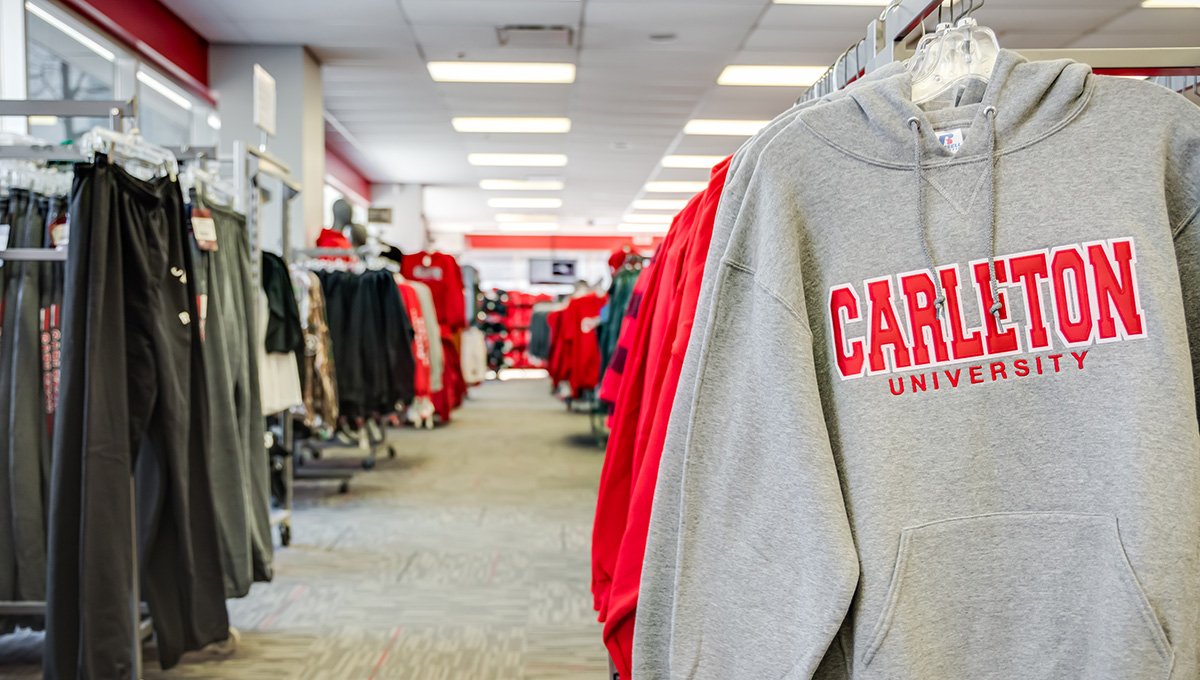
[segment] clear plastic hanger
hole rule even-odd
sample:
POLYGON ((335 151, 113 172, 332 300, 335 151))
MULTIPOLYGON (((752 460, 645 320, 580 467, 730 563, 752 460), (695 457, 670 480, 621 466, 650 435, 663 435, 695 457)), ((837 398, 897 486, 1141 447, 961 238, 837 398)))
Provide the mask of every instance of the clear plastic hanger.
POLYGON ((96 127, 82 137, 80 145, 85 155, 91 157, 99 153, 107 154, 113 162, 121 164, 128 172, 142 179, 151 179, 165 174, 173 180, 177 178, 179 173, 178 163, 173 153, 166 148, 152 144, 144 139, 135 129, 128 134, 120 133, 101 127, 96 127))
POLYGON ((935 32, 922 38, 913 57, 906 64, 912 76, 912 101, 924 108, 945 108, 957 105, 961 93, 972 80, 985 82, 989 80, 1000 51, 998 39, 992 30, 978 25, 974 19, 965 15, 976 9, 973 3, 956 23, 940 23, 935 32))

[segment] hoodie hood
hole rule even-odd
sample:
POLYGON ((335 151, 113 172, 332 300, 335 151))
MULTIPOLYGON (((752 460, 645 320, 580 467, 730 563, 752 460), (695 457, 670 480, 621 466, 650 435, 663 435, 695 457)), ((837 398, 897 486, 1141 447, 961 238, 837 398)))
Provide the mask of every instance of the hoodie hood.
POLYGON ((979 160, 989 155, 985 138, 969 131, 984 128, 985 112, 991 107, 995 109, 996 155, 1035 143, 1059 130, 1081 112, 1090 97, 1092 82, 1091 67, 1068 60, 1030 62, 1015 52, 1002 49, 989 82, 968 85, 958 107, 925 112, 911 100, 912 76, 907 70, 848 92, 845 98, 810 112, 803 120, 812 132, 839 149, 865 161, 896 168, 914 166, 913 134, 908 121, 919 120, 922 157, 926 167, 979 160), (934 131, 949 128, 968 129, 964 145, 956 154, 943 147, 934 131))

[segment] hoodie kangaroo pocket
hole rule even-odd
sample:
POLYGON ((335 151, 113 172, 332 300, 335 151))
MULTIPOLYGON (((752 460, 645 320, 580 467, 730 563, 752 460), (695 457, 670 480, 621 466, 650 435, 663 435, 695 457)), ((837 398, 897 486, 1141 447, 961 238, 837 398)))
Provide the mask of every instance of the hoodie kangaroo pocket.
POLYGON ((893 679, 954 680, 988 678, 1120 680, 1168 678, 1174 658, 1168 639, 1143 592, 1125 554, 1114 516, 1061 513, 1010 513, 953 519, 902 530, 898 555, 886 602, 862 659, 867 676, 893 679))

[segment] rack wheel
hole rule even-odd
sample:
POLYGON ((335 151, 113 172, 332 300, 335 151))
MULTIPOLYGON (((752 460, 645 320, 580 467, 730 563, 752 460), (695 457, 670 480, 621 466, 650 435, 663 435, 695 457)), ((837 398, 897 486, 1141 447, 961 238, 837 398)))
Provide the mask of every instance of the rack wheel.
POLYGON ((388 453, 389 459, 395 459, 397 456, 397 451, 393 446, 389 445, 388 447, 388 453))
POLYGON ((311 449, 310 454, 313 460, 320 460, 322 456, 321 450, 317 449, 311 449))
POLYGON ((280 529, 280 538, 282 546, 287 547, 291 545, 291 532, 289 524, 281 524, 280 529))
POLYGON ((349 491, 349 481, 343 481, 338 488, 338 494, 347 494, 349 491))
POLYGON ((370 458, 363 460, 361 464, 364 470, 372 470, 375 466, 375 460, 370 458))

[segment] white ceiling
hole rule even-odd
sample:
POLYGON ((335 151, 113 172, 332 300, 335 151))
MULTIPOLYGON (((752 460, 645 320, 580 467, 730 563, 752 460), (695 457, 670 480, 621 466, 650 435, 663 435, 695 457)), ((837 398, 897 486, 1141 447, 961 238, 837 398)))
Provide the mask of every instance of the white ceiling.
MULTIPOLYGON (((305 44, 324 64, 325 107, 354 138, 349 140, 330 127, 328 139, 375 181, 427 184, 426 211, 433 229, 487 228, 496 212, 560 213, 564 227, 609 234, 648 180, 698 180, 707 178, 706 170, 662 169, 657 164, 666 153, 722 155, 733 153, 745 138, 682 136, 682 129, 690 118, 772 119, 801 94, 789 88, 719 87, 716 79, 727 64, 828 65, 847 47, 860 39, 879 8, 771 4, 770 0, 309 0, 292 0, 284 7, 272 0, 163 0, 211 42, 305 44), (574 85, 438 84, 428 77, 425 60, 571 62, 579 65, 574 85), (564 177, 566 190, 529 196, 562 196, 565 206, 555 211, 488 209, 487 197, 499 195, 478 189, 481 178, 564 177), (570 116, 574 127, 569 134, 459 134, 451 126, 452 116, 570 116), (576 47, 535 49, 499 45, 496 27, 515 24, 564 25, 576 30, 576 47), (467 163, 468 152, 566 153, 571 160, 565 169, 476 168, 467 163), (660 33, 676 33, 677 40, 660 45, 648 37, 660 33)), ((1200 10, 1141 10, 1139 0, 991 0, 975 16, 997 32, 1002 46, 1024 48, 1197 46, 1200 42, 1200 10)))

